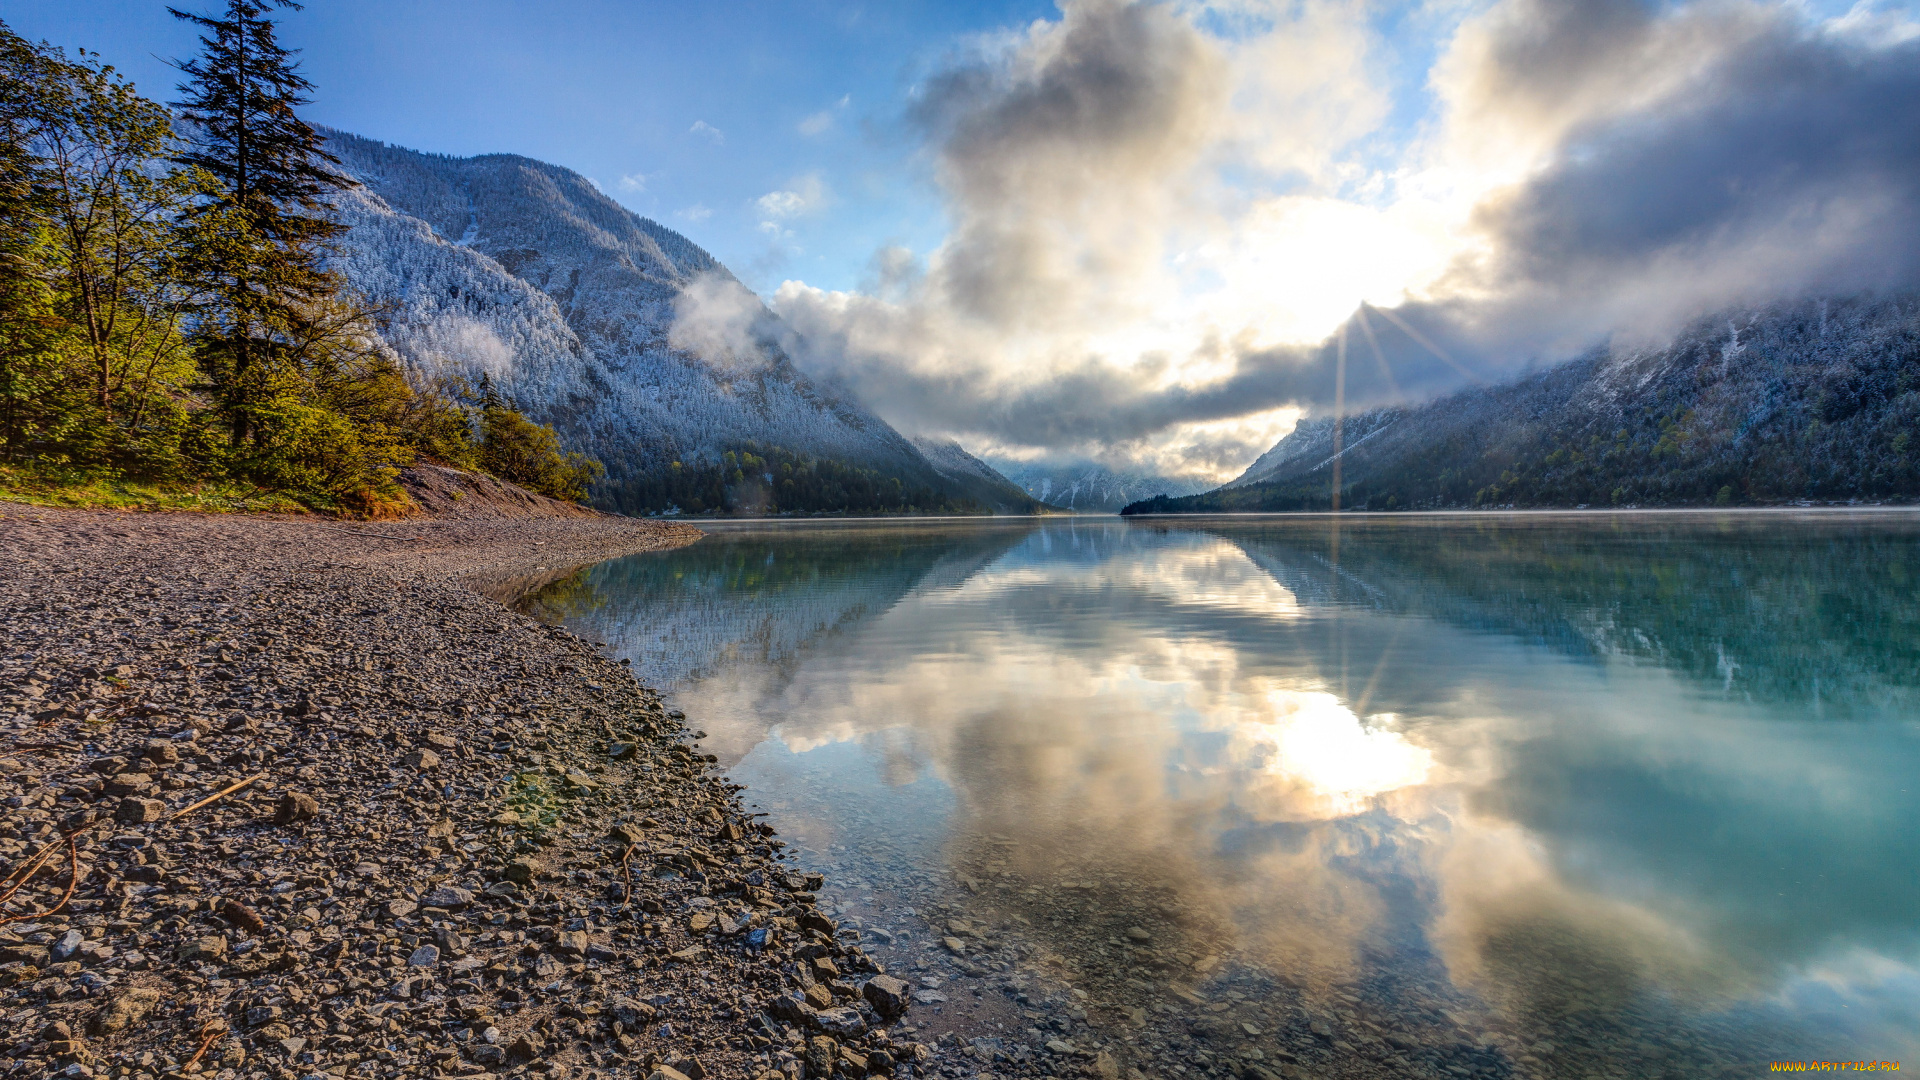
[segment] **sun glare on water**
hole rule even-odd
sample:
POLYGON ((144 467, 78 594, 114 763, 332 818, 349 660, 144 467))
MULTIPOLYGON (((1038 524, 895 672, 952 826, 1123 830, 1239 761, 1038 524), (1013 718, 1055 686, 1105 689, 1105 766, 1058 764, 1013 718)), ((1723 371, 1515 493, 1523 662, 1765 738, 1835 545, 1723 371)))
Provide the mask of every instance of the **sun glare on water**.
POLYGON ((1432 753, 1409 742, 1404 736, 1380 724, 1367 725, 1332 693, 1275 689, 1266 695, 1267 718, 1247 722, 1249 739, 1271 750, 1265 769, 1269 774, 1292 782, 1318 798, 1322 810, 1337 816, 1362 811, 1372 797, 1425 782, 1433 766, 1432 753))

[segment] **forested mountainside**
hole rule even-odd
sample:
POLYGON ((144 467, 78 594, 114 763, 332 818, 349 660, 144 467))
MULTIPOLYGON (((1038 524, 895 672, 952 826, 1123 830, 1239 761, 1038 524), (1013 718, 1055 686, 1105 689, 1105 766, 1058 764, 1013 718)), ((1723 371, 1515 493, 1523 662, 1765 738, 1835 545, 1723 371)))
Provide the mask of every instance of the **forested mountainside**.
POLYGON ((1049 506, 1026 491, 1007 477, 953 441, 914 437, 912 441, 938 473, 959 491, 1001 513, 1029 513, 1058 508, 1049 506))
MULTIPOLYGON (((699 356, 668 344, 677 298, 699 278, 732 276, 713 257, 680 234, 625 210, 570 170, 509 154, 459 158, 417 152, 340 132, 328 132, 328 147, 364 187, 339 199, 339 215, 351 227, 335 263, 356 290, 389 310, 382 333, 414 378, 459 376, 476 383, 483 377, 531 417, 555 427, 566 446, 604 461, 608 476, 593 487, 591 501, 602 508, 636 514, 674 507, 673 468, 721 477, 718 503, 698 495, 705 510, 736 509, 730 480, 742 451, 773 448, 841 475, 877 475, 883 503, 890 491, 933 493, 932 506, 897 500, 875 508, 832 502, 847 485, 815 484, 824 501, 787 510, 980 511, 990 507, 953 484, 904 437, 856 401, 806 378, 769 335, 762 334, 754 358, 699 356)), ((762 310, 762 326, 777 318, 762 310)))
MULTIPOLYGON (((1772 504, 1805 501, 1908 501, 1920 495, 1920 450, 1913 437, 1920 414, 1920 296, 1899 295, 1785 303, 1700 320, 1663 347, 1635 350, 1604 347, 1510 384, 1468 389, 1423 405, 1381 408, 1346 418, 1340 452, 1342 508, 1373 510, 1487 507, 1666 506, 1772 504)), ((1324 417, 1304 421, 1234 482, 1201 495, 1134 503, 1124 513, 1323 510, 1331 507, 1334 422, 1324 417)))
POLYGON ((1133 501, 1160 495, 1180 496, 1203 491, 1209 486, 1204 481, 1165 477, 1139 472, 1116 470, 1094 462, 1081 462, 1064 465, 1041 462, 1023 462, 1001 460, 994 463, 999 472, 1032 497, 1053 506, 1089 513, 1115 513, 1133 501))

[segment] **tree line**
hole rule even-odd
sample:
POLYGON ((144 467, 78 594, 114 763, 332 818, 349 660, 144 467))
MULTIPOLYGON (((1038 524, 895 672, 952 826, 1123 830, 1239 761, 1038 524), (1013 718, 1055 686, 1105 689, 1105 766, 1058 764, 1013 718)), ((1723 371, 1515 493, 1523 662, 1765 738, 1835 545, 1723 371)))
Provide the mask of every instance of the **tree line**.
POLYGON ((950 497, 929 486, 831 458, 816 457, 752 440, 729 447, 715 461, 703 462, 672 461, 665 469, 632 479, 616 496, 622 511, 632 513, 740 514, 755 515, 842 513, 859 514, 985 514, 988 509, 974 500, 950 497))
POLYGON ((377 334, 382 312, 363 302, 327 264, 343 231, 330 200, 355 185, 300 113, 312 88, 268 16, 292 0, 230 0, 219 16, 172 12, 201 29, 199 55, 178 65, 184 79, 171 106, 147 99, 97 55, 26 41, 0 21, 0 487, 32 493, 111 479, 167 486, 212 484, 243 495, 272 493, 319 510, 374 516, 406 507, 397 470, 422 459, 487 472, 560 498, 582 499, 600 464, 560 449, 553 429, 531 423, 488 385, 411 381, 377 334))

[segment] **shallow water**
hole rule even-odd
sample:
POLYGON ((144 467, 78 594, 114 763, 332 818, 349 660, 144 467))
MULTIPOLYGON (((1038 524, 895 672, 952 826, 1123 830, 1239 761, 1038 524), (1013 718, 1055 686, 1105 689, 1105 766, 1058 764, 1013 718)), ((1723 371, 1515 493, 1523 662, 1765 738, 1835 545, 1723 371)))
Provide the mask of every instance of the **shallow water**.
POLYGON ((981 1069, 1046 1071, 1064 1043, 1152 1075, 1219 1075, 1253 1066, 1275 1075, 1747 1076, 1778 1060, 1920 1059, 1920 517, 1901 514, 1666 515, 720 524, 696 546, 601 564, 542 591, 531 606, 627 658, 710 735, 704 745, 830 885, 822 900, 862 928, 871 952, 933 993, 915 1014, 923 1028, 981 1038, 981 1069))

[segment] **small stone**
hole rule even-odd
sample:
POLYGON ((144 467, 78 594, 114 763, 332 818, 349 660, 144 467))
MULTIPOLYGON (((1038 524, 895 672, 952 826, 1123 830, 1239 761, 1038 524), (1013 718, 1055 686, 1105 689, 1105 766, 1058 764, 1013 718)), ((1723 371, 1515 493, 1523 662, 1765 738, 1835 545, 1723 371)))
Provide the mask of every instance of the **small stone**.
POLYGON ((182 944, 179 949, 179 958, 183 963, 202 962, 213 963, 225 958, 228 947, 225 937, 217 935, 210 935, 196 938, 182 944))
POLYGON ((474 896, 471 891, 461 887, 444 885, 435 889, 422 898, 423 906, 451 909, 465 908, 473 903, 474 896))
POLYGON ((94 1016, 91 1026, 96 1035, 109 1035, 125 1029, 144 1020, 161 999, 162 993, 159 989, 142 987, 129 989, 118 994, 101 1010, 94 1016))
POLYGON ((279 1040, 278 1044, 289 1057, 299 1054, 305 1047, 307 1040, 301 1037, 286 1037, 279 1040))
POLYGON ((45 946, 30 944, 18 944, 14 945, 0 946, 0 964, 21 962, 36 967, 44 967, 51 962, 50 952, 45 946))
POLYGON ((700 911, 693 914, 689 919, 688 924, 691 931, 696 932, 703 932, 714 924, 716 917, 711 911, 700 911))
POLYGON ((440 949, 435 944, 422 944, 408 957, 408 965, 412 967, 427 968, 438 964, 440 957, 440 949))
POLYGON ((149 740, 144 747, 144 755, 147 760, 160 764, 173 764, 179 762, 179 752, 171 740, 149 740))
POLYGON ((692 962, 698 960, 704 953, 704 949, 696 944, 668 954, 670 958, 684 962, 692 962))
POLYGON ((317 801, 306 794, 295 792, 287 792, 277 802, 273 819, 276 824, 285 825, 312 819, 319 814, 319 805, 317 801))
POLYGON ((1144 928, 1138 927, 1131 927, 1126 930, 1126 935, 1129 940, 1138 943, 1146 943, 1152 941, 1152 934, 1144 928))
POLYGON ((637 748, 635 744, 628 742, 616 742, 609 743, 607 754, 612 760, 625 760, 632 757, 635 753, 637 748))
POLYGON ((656 1009, 651 1005, 628 998, 622 998, 615 1001, 609 1010, 611 1016, 628 1028, 637 1029, 656 1016, 656 1009))
POLYGON ((529 885, 544 871, 544 867, 537 861, 529 859, 517 859, 507 864, 504 873, 506 878, 520 885, 529 885))
POLYGON ((566 966, 556 956, 542 953, 535 961, 532 968, 532 973, 537 980, 544 982, 557 978, 566 973, 566 966))
POLYGON ((625 844, 633 844, 638 843, 643 839, 645 834, 640 827, 626 823, 622 823, 614 826, 609 833, 609 839, 625 844))
POLYGON ((672 1067, 664 1064, 658 1064, 649 1075, 648 1080, 691 1080, 687 1075, 672 1067))
POLYGON ((167 804, 161 800, 132 797, 122 799, 115 809, 115 821, 126 824, 137 824, 148 823, 160 820, 167 812, 167 804))
POLYGON ((826 1077, 831 1076, 839 1055, 839 1045, 835 1040, 823 1035, 808 1038, 804 1054, 807 1076, 826 1077))
POLYGON ((114 776, 105 783, 104 790, 108 795, 117 798, 143 795, 151 792, 155 785, 151 776, 143 772, 124 772, 114 776))
POLYGON ((828 1033, 845 1037, 854 1037, 864 1034, 867 1029, 865 1020, 857 1010, 845 1006, 820 1010, 815 1020, 820 1029, 828 1033))
POLYGON ((912 997, 915 1002, 922 1004, 936 1004, 943 1003, 948 999, 942 994, 932 989, 923 989, 912 992, 912 997))
POLYGON ((890 1018, 904 1013, 911 1003, 910 986, 903 980, 887 975, 877 975, 867 981, 862 988, 862 995, 879 1015, 890 1018))
POLYGON ((539 1057, 545 1050, 545 1040, 535 1032, 528 1032, 520 1036, 507 1048, 506 1055, 509 1060, 525 1062, 539 1057))
POLYGON ((491 823, 498 826, 518 826, 522 820, 521 816, 516 812, 508 810, 499 813, 490 818, 491 823))
POLYGON ((1058 1039, 1047 1040, 1045 1046, 1050 1052, 1062 1055, 1070 1055, 1076 1052, 1076 1047, 1069 1041, 1058 1039))
POLYGON ((839 978, 841 973, 830 957, 821 956, 812 959, 812 974, 816 979, 831 980, 839 978))
POLYGON ((417 748, 403 757, 403 763, 409 767, 423 771, 436 769, 440 762, 440 756, 433 751, 425 748, 417 748))
POLYGON ((124 772, 131 764, 125 756, 111 756, 93 759, 87 766, 91 771, 111 777, 124 772))
POLYGON ((942 939, 942 945, 951 952, 957 954, 964 954, 966 949, 964 942, 955 937, 947 936, 942 939))
POLYGON ((805 988, 804 994, 807 1004, 817 1011, 833 1007, 833 996, 829 989, 816 983, 805 988))
POLYGON ((425 741, 431 745, 449 751, 457 749, 459 745, 458 740, 451 736, 440 732, 430 732, 425 737, 425 741))
POLYGON ((412 914, 417 909, 419 905, 410 900, 402 899, 389 900, 385 905, 386 914, 394 918, 402 918, 412 914))
POLYGON ((51 958, 55 962, 63 962, 73 958, 79 951, 85 940, 82 932, 76 929, 68 931, 54 942, 50 949, 51 958))
POLYGON ((563 955, 578 956, 584 955, 590 943, 590 936, 585 931, 567 931, 559 933, 556 937, 554 947, 555 951, 563 955))

